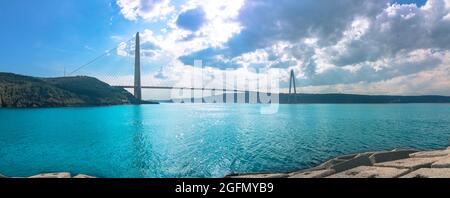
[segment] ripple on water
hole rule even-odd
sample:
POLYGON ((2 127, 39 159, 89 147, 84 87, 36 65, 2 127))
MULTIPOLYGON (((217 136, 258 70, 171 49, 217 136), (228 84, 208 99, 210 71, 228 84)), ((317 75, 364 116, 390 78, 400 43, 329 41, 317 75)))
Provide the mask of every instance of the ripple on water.
POLYGON ((4 175, 27 176, 42 172, 67 171, 105 177, 222 177, 230 173, 241 172, 256 172, 289 171, 315 166, 335 156, 366 151, 388 149, 399 147, 406 148, 434 149, 448 146, 450 134, 450 105, 429 104, 379 105, 281 105, 277 114, 270 115, 260 115, 260 105, 193 105, 165 104, 163 105, 121 106, 97 108, 75 108, 20 110, 0 109, 0 170, 4 175))

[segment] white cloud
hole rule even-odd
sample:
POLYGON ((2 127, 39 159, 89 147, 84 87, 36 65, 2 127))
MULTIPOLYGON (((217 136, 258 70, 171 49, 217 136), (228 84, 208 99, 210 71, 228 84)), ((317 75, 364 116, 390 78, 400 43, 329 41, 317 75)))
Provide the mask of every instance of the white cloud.
POLYGON ((139 18, 142 18, 146 20, 155 20, 162 19, 174 11, 174 7, 170 5, 170 0, 117 0, 117 4, 120 8, 123 15, 126 19, 135 21, 139 18))
MULTIPOLYGON (((243 5, 244 1, 242 0, 227 1, 205 0, 200 1, 196 0, 191 0, 186 2, 173 18, 166 20, 167 26, 164 30, 162 35, 155 35, 153 31, 149 29, 145 29, 141 34, 141 44, 150 43, 160 48, 160 52, 174 59, 176 59, 181 56, 185 55, 211 47, 220 47, 232 37, 240 32, 241 28, 239 24, 236 20, 240 9, 243 5), (192 32, 176 26, 175 22, 178 15, 190 9, 199 8, 199 7, 203 9, 206 15, 205 25, 196 32, 192 32)), ((118 4, 123 6, 122 13, 125 17, 133 20, 137 19, 137 10, 140 5, 139 2, 127 0, 118 0, 118 4)), ((123 55, 127 54, 121 53, 123 55)))
POLYGON ((128 43, 122 42, 121 42, 117 48, 116 51, 117 55, 122 56, 129 56, 131 54, 130 51, 130 47, 126 44, 128 43))
MULTIPOLYGON (((294 69, 300 86, 305 86, 305 90, 328 92, 344 92, 390 94, 419 94, 434 93, 449 94, 450 68, 449 56, 450 52, 450 0, 428 0, 424 6, 419 7, 414 4, 390 4, 390 0, 359 1, 347 0, 334 1, 314 0, 287 0, 243 1, 188 0, 175 11, 168 0, 155 0, 150 2, 171 8, 171 12, 154 11, 160 14, 149 14, 154 6, 143 8, 141 1, 117 0, 123 15, 130 20, 144 19, 151 20, 170 15, 165 21, 167 25, 158 35, 149 29, 142 32, 142 43, 149 43, 152 47, 147 53, 155 59, 167 59, 167 66, 156 75, 164 76, 167 83, 174 83, 182 73, 191 70, 192 60, 181 61, 180 57, 188 56, 193 59, 204 59, 211 73, 232 72, 223 69, 232 68, 240 75, 250 75, 252 69, 264 68, 269 69, 278 68, 282 69, 282 79, 287 83, 289 79, 289 70, 294 69), (187 30, 176 26, 177 17, 182 13, 197 8, 203 9, 206 17, 198 29, 187 30), (433 75, 437 81, 433 82, 433 75)), ((130 55, 122 51, 118 50, 118 55, 130 55)))

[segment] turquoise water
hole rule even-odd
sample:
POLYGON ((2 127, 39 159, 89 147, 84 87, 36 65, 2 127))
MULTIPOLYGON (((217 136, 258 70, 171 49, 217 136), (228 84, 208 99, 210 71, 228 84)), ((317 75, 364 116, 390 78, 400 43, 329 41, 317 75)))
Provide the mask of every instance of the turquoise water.
POLYGON ((260 105, 223 104, 219 105, 163 104, 157 105, 101 107, 93 108, 13 109, 0 109, 0 173, 11 176, 27 176, 44 172, 68 171, 74 174, 81 173, 102 177, 221 177, 233 172, 249 172, 290 171, 314 166, 330 158, 340 155, 366 151, 388 149, 397 147, 427 149, 443 148, 449 145, 450 129, 450 104, 352 105, 280 105, 279 112, 271 115, 260 115, 260 105))

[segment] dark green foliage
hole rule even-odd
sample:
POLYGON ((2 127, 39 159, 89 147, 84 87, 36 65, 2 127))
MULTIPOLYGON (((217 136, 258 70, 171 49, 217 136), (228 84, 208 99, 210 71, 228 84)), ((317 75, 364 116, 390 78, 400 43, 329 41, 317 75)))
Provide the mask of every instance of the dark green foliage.
POLYGON ((94 78, 86 77, 43 78, 37 78, 7 73, 0 73, 0 107, 49 107, 72 106, 89 106, 106 105, 129 104, 137 103, 136 99, 129 93, 125 90, 120 88, 115 88, 94 78))

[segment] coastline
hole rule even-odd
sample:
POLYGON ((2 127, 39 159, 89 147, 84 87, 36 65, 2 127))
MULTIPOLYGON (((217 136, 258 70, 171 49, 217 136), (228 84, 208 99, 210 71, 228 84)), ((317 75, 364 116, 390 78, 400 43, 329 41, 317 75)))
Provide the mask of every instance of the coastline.
POLYGON ((331 159, 316 167, 308 169, 285 173, 261 173, 239 174, 234 174, 226 176, 226 178, 450 178, 450 146, 447 149, 437 150, 422 151, 410 149, 396 149, 388 151, 381 151, 360 153, 341 156, 331 159))
MULTIPOLYGON (((361 153, 339 156, 325 162, 318 166, 313 168, 284 173, 277 173, 273 172, 265 173, 251 173, 233 174, 225 176, 225 178, 450 178, 450 147, 439 150, 434 150, 422 151, 411 149, 396 149, 388 151, 378 151, 361 153)), ((97 178, 97 177, 84 174, 78 174, 73 176, 68 172, 58 172, 54 173, 44 173, 27 177, 10 177, 0 174, 0 178, 97 178)))

